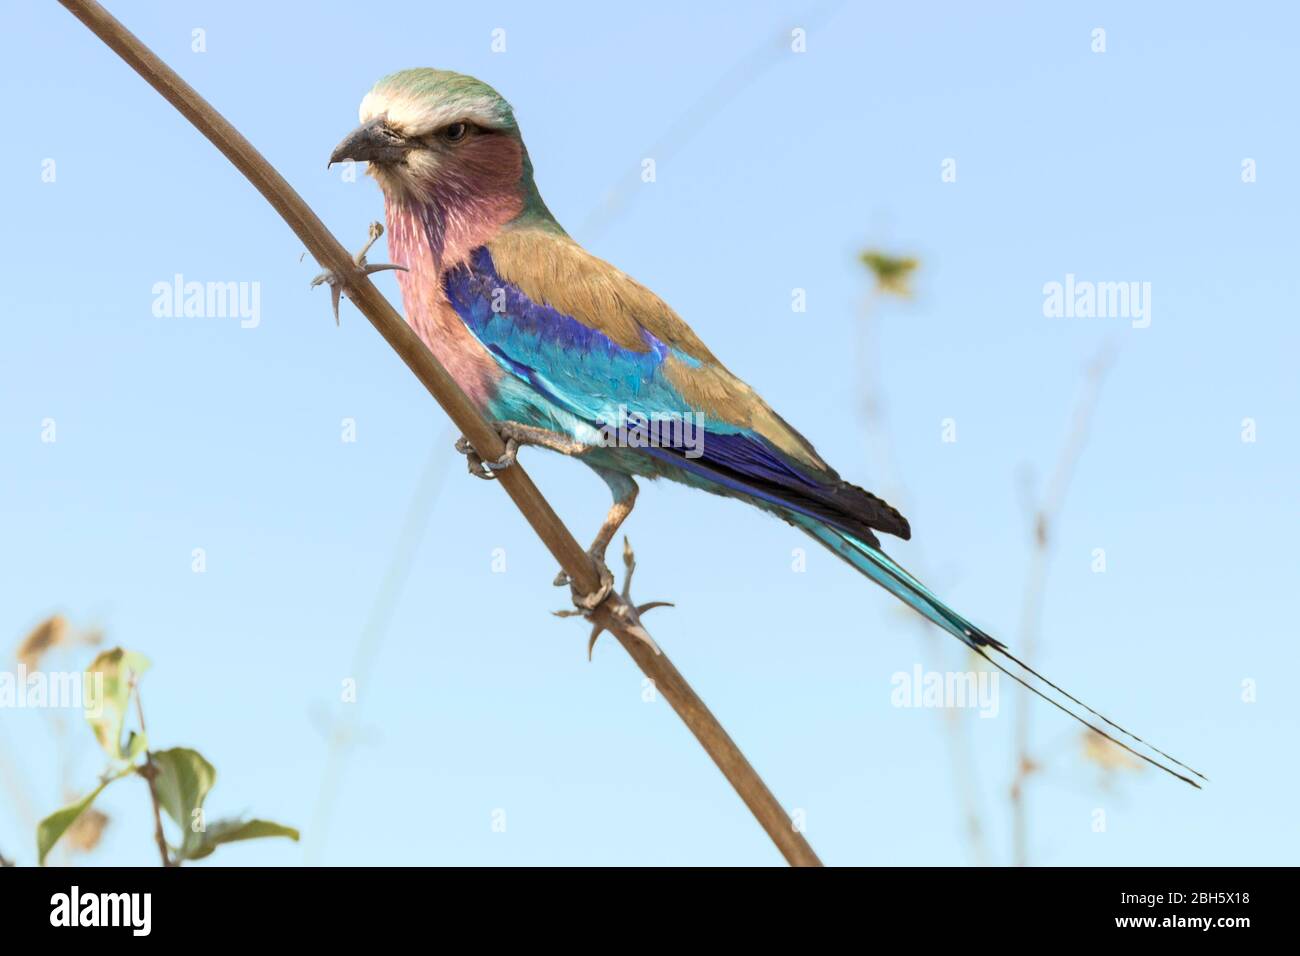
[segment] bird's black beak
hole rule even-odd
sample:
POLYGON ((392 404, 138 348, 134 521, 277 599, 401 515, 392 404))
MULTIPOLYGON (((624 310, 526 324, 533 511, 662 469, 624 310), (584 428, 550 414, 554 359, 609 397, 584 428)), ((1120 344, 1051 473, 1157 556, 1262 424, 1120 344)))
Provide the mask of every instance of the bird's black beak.
POLYGON ((393 163, 401 160, 413 146, 386 124, 386 117, 380 116, 359 127, 347 136, 332 152, 329 159, 329 165, 346 160, 363 161, 374 163, 393 163))

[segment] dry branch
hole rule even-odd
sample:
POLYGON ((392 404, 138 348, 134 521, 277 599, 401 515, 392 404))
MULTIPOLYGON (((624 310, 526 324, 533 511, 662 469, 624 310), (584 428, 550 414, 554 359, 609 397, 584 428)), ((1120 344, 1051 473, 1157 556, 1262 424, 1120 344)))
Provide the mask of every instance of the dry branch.
MULTIPOLYGON (((231 124, 109 13, 94 0, 58 0, 212 142, 276 210, 319 263, 344 281, 350 298, 438 402, 470 444, 486 459, 499 459, 506 451, 498 434, 382 294, 357 267, 352 257, 289 184, 231 124)), ((819 859, 754 769, 666 655, 653 652, 625 626, 626 606, 618 595, 613 595, 594 611, 592 620, 612 632, 689 728, 791 865, 820 865, 819 859)), ((601 586, 591 561, 520 465, 500 471, 499 482, 580 592, 593 593, 601 586)))

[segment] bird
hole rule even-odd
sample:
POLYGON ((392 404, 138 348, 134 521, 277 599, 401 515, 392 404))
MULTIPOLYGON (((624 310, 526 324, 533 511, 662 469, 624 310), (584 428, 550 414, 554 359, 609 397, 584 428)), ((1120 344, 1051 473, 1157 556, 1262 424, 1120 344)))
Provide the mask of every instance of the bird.
MULTIPOLYGON (((638 479, 667 479, 749 504, 797 528, 1028 690, 1136 756, 1193 786, 1205 776, 1110 720, 1015 657, 1007 646, 957 612, 885 552, 878 535, 911 538, 909 521, 883 499, 843 479, 802 435, 715 355, 688 324, 650 289, 586 250, 565 231, 542 199, 513 108, 487 83, 454 71, 415 67, 381 78, 361 99, 359 125, 331 152, 329 163, 364 162, 384 195, 389 256, 401 266, 366 265, 364 255, 376 237, 375 227, 356 264, 367 272, 394 267, 408 323, 503 438, 506 456, 486 462, 463 437, 457 444, 472 474, 488 479, 511 466, 521 446, 537 446, 580 460, 606 482, 614 500, 588 553, 602 580, 597 592, 573 595, 578 612, 591 612, 611 592, 614 578, 605 565, 606 550, 637 502, 638 479)), ((326 275, 335 292, 335 309, 342 280, 326 275)))

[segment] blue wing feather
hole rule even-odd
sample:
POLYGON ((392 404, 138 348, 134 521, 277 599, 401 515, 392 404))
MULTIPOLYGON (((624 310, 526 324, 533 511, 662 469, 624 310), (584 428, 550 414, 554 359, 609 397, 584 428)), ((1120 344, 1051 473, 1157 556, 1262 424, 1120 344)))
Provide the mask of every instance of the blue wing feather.
MULTIPOLYGON (((573 418, 576 438, 576 424, 586 424, 591 436, 606 426, 620 426, 637 414, 649 420, 702 420, 701 411, 691 406, 665 375, 664 362, 679 353, 642 327, 646 351, 626 349, 601 332, 546 304, 535 301, 497 273, 489 248, 479 247, 462 266, 446 271, 443 285, 449 302, 468 328, 514 382, 522 383, 536 420, 557 422, 573 418)), ((906 537, 910 530, 901 515, 867 492, 842 481, 833 471, 810 472, 751 430, 708 417, 701 441, 688 448, 657 446, 640 448, 670 473, 681 471, 716 491, 741 495, 767 507, 819 519, 875 545, 872 529, 878 527, 906 537)), ((500 406, 491 411, 502 419, 518 414, 520 388, 503 390, 500 406)))
MULTIPOLYGON (((537 303, 497 274, 488 248, 480 247, 471 254, 469 262, 444 274, 444 288, 449 301, 468 328, 509 374, 533 387, 549 401, 593 425, 618 422, 623 414, 640 414, 649 418, 696 413, 663 374, 663 362, 675 351, 647 331, 642 332, 648 350, 639 352, 624 348, 602 333, 543 303, 537 303)), ((723 423, 716 423, 721 431, 731 430, 723 423)))

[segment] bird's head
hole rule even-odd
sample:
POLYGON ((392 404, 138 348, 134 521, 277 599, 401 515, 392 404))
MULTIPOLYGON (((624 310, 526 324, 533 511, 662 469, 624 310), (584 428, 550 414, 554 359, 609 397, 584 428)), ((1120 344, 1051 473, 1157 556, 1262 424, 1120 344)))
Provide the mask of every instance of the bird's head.
POLYGON ((491 214, 493 218, 517 216, 536 194, 531 167, 511 106, 490 86, 472 77, 448 71, 424 68, 401 71, 381 79, 360 103, 360 126, 345 138, 330 155, 330 163, 347 160, 366 161, 389 201, 436 205, 445 216, 459 217, 491 214))

